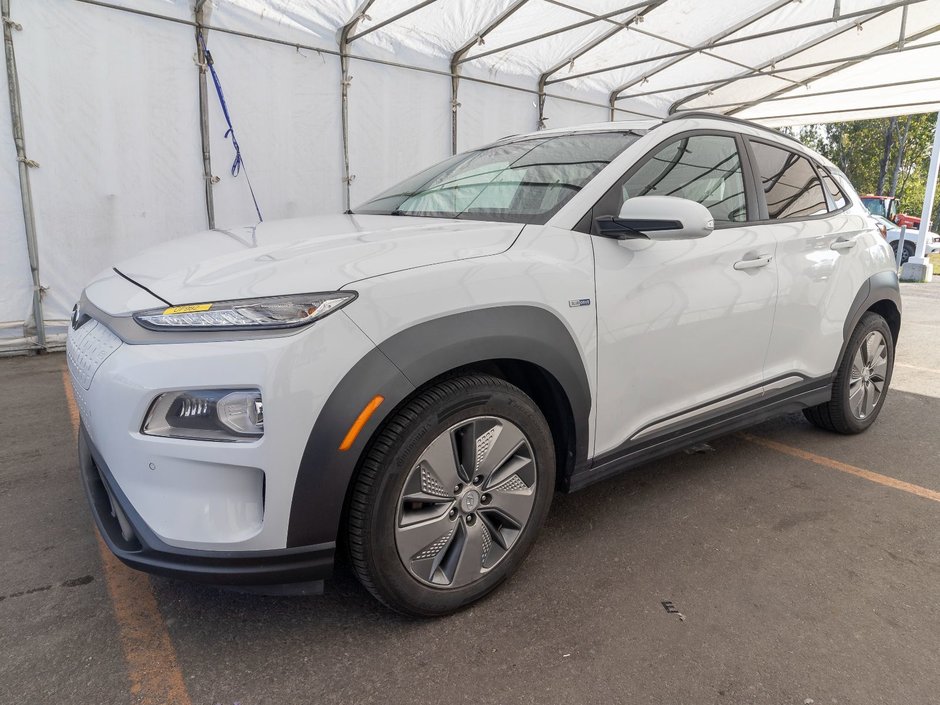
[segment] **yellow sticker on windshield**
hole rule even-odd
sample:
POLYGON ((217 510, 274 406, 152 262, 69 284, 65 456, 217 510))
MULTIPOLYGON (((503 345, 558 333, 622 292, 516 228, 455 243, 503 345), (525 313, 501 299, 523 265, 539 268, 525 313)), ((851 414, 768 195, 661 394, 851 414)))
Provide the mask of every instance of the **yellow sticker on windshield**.
POLYGON ((166 309, 163 313, 163 315, 167 315, 189 313, 205 311, 210 310, 213 304, 197 304, 171 307, 166 309))

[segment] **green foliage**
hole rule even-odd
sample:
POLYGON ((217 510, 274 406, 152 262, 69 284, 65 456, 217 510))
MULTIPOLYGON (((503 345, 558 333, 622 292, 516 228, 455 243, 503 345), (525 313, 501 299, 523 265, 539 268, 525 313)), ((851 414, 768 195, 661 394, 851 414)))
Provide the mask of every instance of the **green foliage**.
MULTIPOLYGON (((879 179, 884 168, 882 195, 892 195, 900 198, 900 212, 921 216, 934 129, 937 117, 936 113, 901 117, 803 126, 788 131, 809 147, 824 155, 845 173, 860 193, 877 193, 879 179)), ((940 203, 935 203, 932 223, 940 222, 940 203)))

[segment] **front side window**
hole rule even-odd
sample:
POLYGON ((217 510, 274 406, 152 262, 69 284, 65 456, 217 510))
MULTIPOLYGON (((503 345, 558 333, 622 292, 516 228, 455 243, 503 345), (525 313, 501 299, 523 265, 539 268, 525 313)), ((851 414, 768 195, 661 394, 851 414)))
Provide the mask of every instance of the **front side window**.
POLYGON ((453 157, 397 185, 355 209, 354 213, 459 218, 544 224, 603 168, 641 135, 631 132, 597 132, 527 137, 501 143, 453 157))
POLYGON ((805 217, 827 213, 827 204, 820 181, 812 165, 806 158, 788 150, 755 141, 751 143, 756 163, 756 167, 761 179, 765 195, 769 219, 775 219, 805 217))
POLYGON ((638 196, 655 195, 680 197, 692 200, 707 207, 717 222, 743 223, 747 217, 746 201, 742 168, 734 137, 721 135, 693 135, 680 138, 664 146, 622 183, 622 200, 638 196))

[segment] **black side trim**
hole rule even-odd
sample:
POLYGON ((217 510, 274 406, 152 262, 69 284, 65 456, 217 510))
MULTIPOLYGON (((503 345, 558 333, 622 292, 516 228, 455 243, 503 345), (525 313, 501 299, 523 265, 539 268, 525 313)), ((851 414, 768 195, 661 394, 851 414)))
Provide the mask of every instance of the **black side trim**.
POLYGON ((550 311, 530 306, 507 306, 469 311, 424 322, 391 337, 359 361, 334 389, 314 424, 299 467, 292 503, 287 546, 336 541, 347 490, 361 455, 380 424, 419 386, 454 369, 490 360, 517 360, 537 365, 554 377, 564 391, 574 419, 576 468, 587 464, 588 423, 592 402, 589 384, 580 353, 565 324, 550 311), (364 427, 348 452, 337 450, 352 422, 375 395, 383 395, 384 401, 364 427))
POLYGON ((679 429, 668 430, 657 436, 628 444, 596 458, 591 468, 573 474, 564 489, 572 492, 652 460, 668 455, 686 447, 754 425, 770 418, 826 402, 831 397, 831 377, 826 377, 805 382, 776 392, 769 396, 716 410, 679 429))
MULTIPOLYGON (((651 427, 662 424, 674 418, 678 418, 716 404, 733 399, 739 396, 759 389, 784 379, 795 377, 799 377, 805 382, 811 381, 806 376, 796 372, 792 372, 768 379, 741 389, 737 391, 693 406, 678 412, 654 419, 634 433, 633 437, 638 436, 651 427)), ((742 405, 748 405, 754 403, 755 397, 742 400, 739 404, 730 404, 714 411, 718 413, 737 408, 742 405)), ((619 454, 622 448, 626 448, 632 441, 628 439, 623 445, 608 454, 619 454)), ((795 385, 784 389, 791 389, 797 387, 795 385)))
POLYGON ((114 479, 110 470, 88 436, 83 425, 79 433, 79 456, 81 473, 87 497, 100 534, 111 551, 123 562, 133 568, 151 573, 198 582, 229 585, 254 586, 323 580, 331 575, 335 548, 334 542, 277 550, 243 551, 210 551, 187 549, 170 546, 158 538, 142 519, 114 479))

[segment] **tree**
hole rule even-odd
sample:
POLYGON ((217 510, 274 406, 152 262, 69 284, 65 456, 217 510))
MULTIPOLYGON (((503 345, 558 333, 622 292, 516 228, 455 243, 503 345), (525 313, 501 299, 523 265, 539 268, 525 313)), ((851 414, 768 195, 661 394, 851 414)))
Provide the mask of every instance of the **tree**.
MULTIPOLYGON (((936 114, 909 116, 803 126, 794 135, 808 146, 824 155, 843 171, 859 192, 898 196, 900 203, 900 212, 921 216, 936 114), (890 184, 887 188, 888 164, 892 165, 890 184)), ((940 223, 940 204, 934 204, 932 222, 940 223)))
POLYGON ((897 194, 898 181, 903 163, 905 153, 911 124, 911 116, 906 116, 903 131, 903 133, 900 138, 896 152, 889 195, 894 196, 897 194))
POLYGON ((879 165, 879 175, 876 190, 877 194, 884 194, 884 189, 885 181, 887 174, 887 167, 891 154, 898 123, 898 117, 891 117, 888 124, 885 129, 882 156, 879 165))

